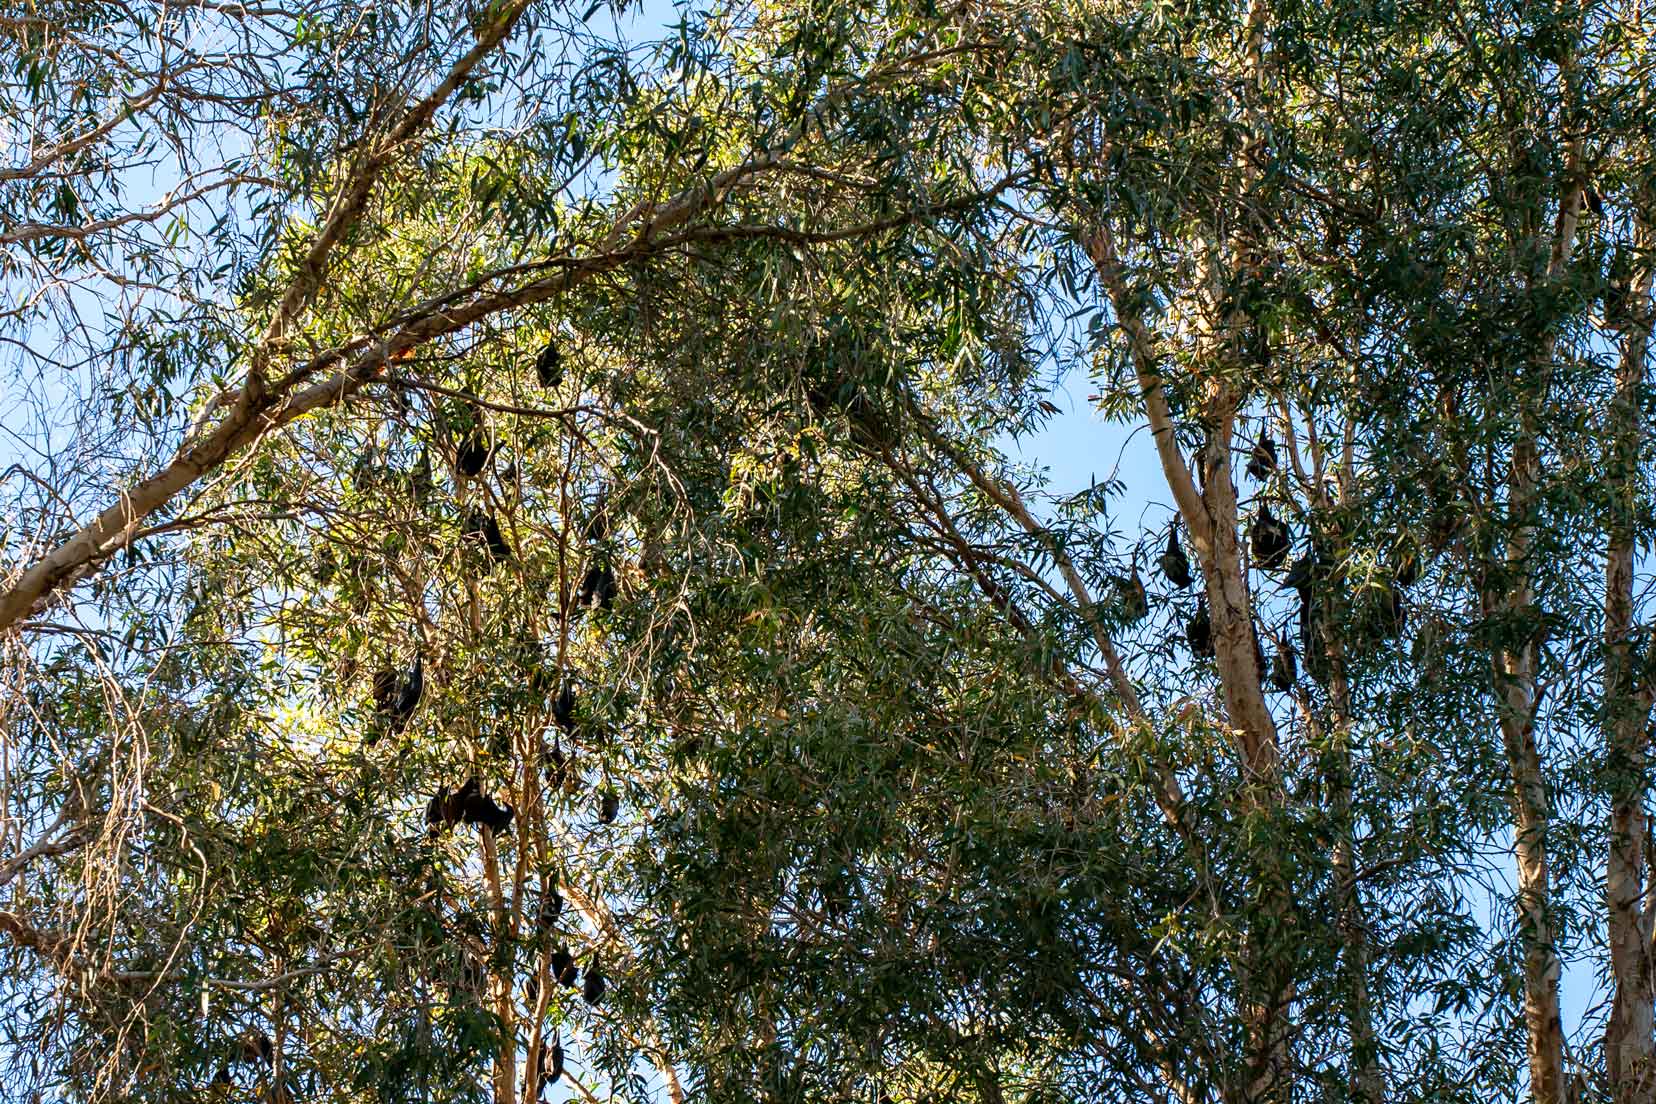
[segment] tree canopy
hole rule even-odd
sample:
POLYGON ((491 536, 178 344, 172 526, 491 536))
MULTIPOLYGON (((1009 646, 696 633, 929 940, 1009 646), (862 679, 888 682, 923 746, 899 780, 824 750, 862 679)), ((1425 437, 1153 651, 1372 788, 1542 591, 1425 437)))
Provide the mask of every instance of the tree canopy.
POLYGON ((42 0, 0 17, 0 360, 5 432, 0 444, 0 1087, 30 1101, 785 1101, 1656 1102, 1656 956, 1648 749, 1656 687, 1650 372, 1656 237, 1656 35, 1641 4, 1065 0, 571 7, 534 0, 414 7, 315 0, 139 6, 42 0), (1079 416, 1095 455, 1033 455, 1019 443, 1079 416), (1096 477, 1078 492, 1058 471, 1106 471, 1126 452, 1158 485, 1096 477))

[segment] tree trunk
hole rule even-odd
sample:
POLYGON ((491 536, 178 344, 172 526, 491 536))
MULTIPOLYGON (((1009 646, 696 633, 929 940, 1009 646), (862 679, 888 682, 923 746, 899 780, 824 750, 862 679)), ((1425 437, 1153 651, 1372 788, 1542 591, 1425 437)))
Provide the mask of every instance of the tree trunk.
MULTIPOLYGON (((1518 887, 1515 905, 1524 955, 1523 984, 1531 1100, 1536 1104, 1564 1104, 1562 1025, 1558 1000, 1560 968, 1551 913, 1550 879, 1547 842, 1550 816, 1548 793, 1534 728, 1538 705, 1535 671, 1536 645, 1532 639, 1514 648, 1498 648, 1490 657, 1491 680, 1508 769, 1518 887)), ((1527 577, 1532 525, 1527 516, 1534 506, 1538 456, 1532 436, 1514 446, 1508 497, 1517 526, 1508 544, 1502 575, 1520 580, 1505 590, 1486 589, 1483 596, 1483 614, 1533 614, 1534 591, 1527 577)))
POLYGON ((1501 726, 1512 771, 1512 799, 1517 835, 1515 851, 1519 883, 1517 910, 1524 947, 1524 1007, 1528 1036, 1528 1061, 1531 1081, 1530 1096, 1537 1104, 1563 1104, 1563 1035, 1558 999, 1559 963, 1550 911, 1550 883, 1546 837, 1549 819, 1546 794, 1531 716, 1514 713, 1502 717, 1501 726))
MULTIPOLYGON (((1509 773, 1518 891, 1515 904, 1524 954, 1523 983, 1531 1100, 1536 1104, 1563 1104, 1563 1041, 1558 999, 1560 968, 1552 919, 1547 841, 1550 813, 1544 771, 1534 732, 1538 704, 1535 671, 1536 646, 1532 639, 1514 648, 1497 649, 1490 659, 1492 685, 1509 773)), ((1484 615, 1533 613, 1534 591, 1527 578, 1531 533, 1528 512, 1533 509, 1538 459, 1533 437, 1514 446, 1508 498, 1518 525, 1507 547, 1505 571, 1520 580, 1504 592, 1485 590, 1484 615)))
MULTIPOLYGON (((1257 664, 1252 606, 1242 555, 1236 490, 1232 482, 1229 442, 1240 397, 1221 370, 1215 373, 1205 412, 1213 431, 1208 444, 1195 458, 1203 475, 1200 487, 1180 450, 1157 364, 1154 337, 1129 302, 1113 235, 1101 218, 1083 239, 1121 327, 1127 335, 1144 409, 1165 477, 1194 548, 1212 624, 1212 637, 1228 729, 1236 739, 1243 772, 1239 787, 1246 801, 1264 805, 1282 800, 1277 726, 1263 695, 1257 664)), ((1291 1091, 1289 1044, 1292 1032, 1288 1011, 1294 994, 1293 976, 1278 966, 1282 959, 1255 930, 1248 933, 1237 971, 1239 1012, 1248 1037, 1243 1099, 1264 1103, 1291 1091)), ((1276 874, 1263 865, 1254 871, 1266 919, 1260 929, 1284 933, 1294 906, 1276 874)))
MULTIPOLYGON (((1492 684, 1509 772, 1515 839, 1514 854, 1518 878, 1517 911, 1524 956, 1524 1001, 1531 1100, 1536 1104, 1564 1104, 1563 1035, 1558 996, 1560 967, 1552 918, 1547 838, 1551 815, 1544 771, 1534 732, 1539 702, 1536 672, 1537 641, 1534 636, 1518 646, 1498 648, 1491 657, 1492 684)), ((1505 559, 1496 574, 1503 582, 1483 589, 1483 613, 1536 614, 1531 558, 1540 475, 1537 405, 1545 403, 1556 343, 1551 337, 1542 342, 1532 363, 1542 386, 1525 403, 1507 477, 1507 501, 1514 530, 1507 544, 1505 559)), ((1573 139, 1564 150, 1566 188, 1559 200, 1545 280, 1555 284, 1567 275, 1584 200, 1581 140, 1573 139)), ((1577 73, 1572 58, 1559 62, 1565 85, 1572 85, 1577 73)))
POLYGON ((1371 948, 1355 866, 1354 828, 1351 813, 1350 699, 1342 649, 1332 657, 1331 699, 1338 738, 1339 776, 1331 780, 1330 802, 1338 833, 1331 860, 1337 921, 1343 947, 1347 992, 1347 1016, 1351 1053, 1349 1061, 1352 1099, 1360 1104, 1382 1104, 1385 1098, 1385 1082, 1379 1059, 1378 1037, 1374 1027, 1368 979, 1371 948))
MULTIPOLYGON (((1656 979, 1653 975, 1651 893, 1646 857, 1650 827, 1643 803, 1651 704, 1651 685, 1638 671, 1633 615, 1634 556, 1638 510, 1638 470, 1643 436, 1640 403, 1649 331, 1648 321, 1633 321, 1624 336, 1615 399, 1610 413, 1611 453, 1607 476, 1613 485, 1606 567, 1605 628, 1605 721, 1611 809, 1606 867, 1607 929, 1611 961, 1612 1005, 1604 1037, 1606 1071, 1614 1104, 1650 1104, 1656 1100, 1656 1070, 1652 1064, 1656 979)), ((1648 303, 1651 274, 1647 268, 1632 288, 1636 302, 1648 303)), ((1652 244, 1648 225, 1641 225, 1638 237, 1646 249, 1652 244)))

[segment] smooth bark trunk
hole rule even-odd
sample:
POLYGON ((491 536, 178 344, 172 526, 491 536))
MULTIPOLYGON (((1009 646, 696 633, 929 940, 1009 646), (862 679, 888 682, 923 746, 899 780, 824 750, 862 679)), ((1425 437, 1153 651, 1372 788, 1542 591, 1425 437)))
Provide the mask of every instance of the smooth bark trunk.
MULTIPOLYGON (((1624 330, 1615 399, 1610 412, 1611 455, 1607 475, 1613 489, 1606 563, 1605 632, 1606 691, 1605 722, 1611 810, 1606 862, 1606 920, 1611 963, 1612 1003, 1604 1038, 1606 1072, 1614 1104, 1652 1104, 1656 1099, 1656 1070, 1653 1066, 1656 993, 1652 956, 1652 889, 1646 860, 1650 827, 1644 802, 1652 695, 1649 679, 1650 645, 1646 643, 1646 671, 1640 674, 1634 642, 1634 558, 1637 535, 1639 467, 1644 435, 1640 411, 1649 331, 1648 320, 1634 320, 1624 330)), ((1648 269, 1634 282, 1634 300, 1649 305, 1650 273, 1648 269)), ((1647 248, 1654 244, 1648 225, 1640 224, 1639 241, 1647 248)))

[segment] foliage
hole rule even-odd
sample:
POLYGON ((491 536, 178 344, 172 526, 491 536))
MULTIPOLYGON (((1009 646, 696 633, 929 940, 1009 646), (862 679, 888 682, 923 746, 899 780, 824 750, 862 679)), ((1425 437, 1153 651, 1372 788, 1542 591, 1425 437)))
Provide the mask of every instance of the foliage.
POLYGON ((1650 1007, 1649 970, 1606 949, 1638 925, 1603 899, 1619 869, 1642 897, 1650 680, 1642 553, 1651 537, 1646 387, 1655 187, 1647 30, 1616 6, 1102 3, 759 5, 678 12, 660 43, 602 30, 623 10, 502 2, 457 13, 315 3, 138 15, 82 3, 2 18, 8 112, 23 123, 0 177, 12 405, 0 625, 5 634, 4 1082, 20 1099, 537 1100, 531 1066, 562 1045, 570 1092, 632 1100, 1478 1100, 1645 1099, 1634 1014, 1650 1007), (1084 376, 1093 410, 1165 488, 1108 480, 1073 494, 1018 453, 1084 376), (431 823, 468 779, 513 811, 509 830, 431 823), (1558 975, 1603 975, 1615 1009, 1558 1024, 1558 975), (1256 540, 1265 508, 1286 523, 1293 549, 1278 566, 1256 540), (597 1004, 556 980, 565 955, 607 990, 597 1004), (1170 536, 1188 553, 1190 587, 1156 570, 1170 536))

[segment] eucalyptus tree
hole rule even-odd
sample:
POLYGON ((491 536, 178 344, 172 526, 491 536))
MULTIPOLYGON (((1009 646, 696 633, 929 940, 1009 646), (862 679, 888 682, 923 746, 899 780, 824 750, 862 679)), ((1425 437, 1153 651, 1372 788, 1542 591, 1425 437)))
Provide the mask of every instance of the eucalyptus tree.
POLYGON ((561 9, 496 5, 453 21, 374 9, 214 8, 143 18, 86 5, 3 24, 23 78, 6 90, 34 130, 8 181, 15 377, 55 405, 89 364, 104 388, 73 425, 42 419, 7 491, 8 803, 12 1030, 52 1060, 12 1078, 62 1095, 172 1098, 222 1079, 283 1097, 535 1100, 559 1057, 576 1093, 723 1099, 1482 1099, 1515 1091, 1649 1099, 1650 1013, 1643 787, 1649 688, 1633 553, 1649 524, 1642 423, 1650 307, 1648 34, 1628 12, 1258 3, 1241 8, 1110 3, 739 7, 689 17, 657 51, 628 54, 561 9), (1165 525, 1124 533, 1111 485, 1060 498, 1006 455, 1006 437, 1051 416, 1053 374, 1090 366, 1104 417, 1148 429, 1173 507, 1165 525), (1565 1045, 1556 980, 1568 953, 1613 979, 1605 1049, 1565 1045), (1509 847, 1519 882, 1511 937, 1466 899, 1509 847), (158 131, 182 185, 144 206, 129 191, 158 131), (1603 915, 1610 952, 1566 940, 1571 912, 1603 915), (1587 846, 1603 848, 1612 893, 1599 903, 1587 846), (150 91, 136 97, 100 59, 116 53, 150 91), (240 205, 208 230, 200 214, 222 190, 240 205), (1602 618, 1580 595, 1605 571, 1602 618))
MULTIPOLYGON (((1374 1002, 1375 987, 1400 996, 1426 981, 1453 1004, 1469 995, 1427 955, 1379 961, 1376 931, 1412 919, 1384 883, 1415 855, 1440 896, 1466 885, 1454 869, 1494 839, 1509 839, 1516 882, 1514 933, 1530 1096, 1649 1099, 1650 1007, 1643 753, 1650 708, 1633 558, 1647 504, 1642 421, 1650 319, 1649 34, 1613 5, 1502 11, 1452 4, 1410 10, 1335 5, 1312 12, 1256 3, 1243 12, 1110 13, 1069 39, 1054 25, 1036 37, 1062 45, 1065 60, 1025 108, 1068 119, 1062 140, 1030 151, 1052 167, 1058 232, 1078 244, 1109 310, 1104 409, 1148 426, 1206 587, 1190 635, 1215 653, 1217 709, 1236 744, 1238 795, 1284 813, 1303 806, 1304 783, 1327 771, 1312 804, 1328 817, 1327 911, 1310 912, 1277 886, 1266 855, 1242 874, 1261 886, 1235 994, 1249 1049, 1248 1098, 1276 1097, 1330 1053, 1306 1038, 1323 1001, 1307 999, 1306 932, 1275 942, 1289 918, 1336 917, 1351 1094, 1377 1100, 1420 1005, 1374 1002), (1276 619, 1260 593, 1277 557, 1269 505, 1309 538, 1291 573, 1308 682, 1294 693, 1317 764, 1309 776, 1283 770, 1286 715, 1267 706, 1258 638, 1276 619), (1608 966, 1611 1010, 1597 1058, 1588 1022, 1568 1047, 1557 996, 1562 959, 1576 949, 1582 974, 1608 966), (1245 532, 1233 469, 1252 451, 1261 497, 1245 532), (1603 847, 1563 883, 1548 868, 1559 843, 1603 847), (1399 815, 1442 824, 1423 852, 1386 826, 1399 815), (1137 80, 1120 58, 1160 53, 1154 78, 1137 80), (1401 770, 1414 774, 1402 807, 1384 801, 1401 770), (1410 654, 1389 644, 1412 621, 1410 654), (1602 751, 1583 754, 1583 732, 1597 731, 1602 751), (1259 456, 1268 435, 1280 455, 1259 456)), ((1455 1078, 1498 1087, 1510 1034, 1498 1028, 1455 1078)), ((968 469, 970 479, 1032 535, 1044 528, 1006 483, 968 469)), ((1499 1013, 1504 986, 1496 973, 1471 1000, 1483 1016, 1499 1013)), ((1094 598, 1058 559, 1076 616, 1087 618, 1094 598)), ((1118 644, 1099 636, 1098 653, 1113 672, 1118 644)), ((1292 854, 1295 872, 1318 869, 1309 855, 1292 854)))
MULTIPOLYGON (((675 332, 684 358, 710 353, 720 264, 745 249, 754 309, 731 320, 750 339, 817 276, 804 249, 869 238, 918 258, 908 227, 937 242, 1011 181, 964 173, 908 195, 887 173, 882 97, 941 67, 949 53, 920 48, 847 54, 831 34, 749 57, 715 20, 665 58, 678 83, 642 84, 623 52, 595 45, 570 15, 521 4, 478 9, 457 21, 328 7, 133 12, 76 5, 7 23, 17 115, 32 121, 10 175, 14 375, 36 406, 12 480, 3 622, 9 638, 8 781, 11 1083, 20 1092, 169 1099, 216 1086, 256 1085, 266 1096, 536 1098, 569 1031, 582 1031, 582 1081, 637 1095, 641 1060, 675 1099, 692 1076, 727 1098, 906 1068, 917 1084, 981 1079, 1027 1030, 1008 1023, 986 961, 957 951, 992 1000, 967 1031, 954 975, 912 993, 904 913, 997 873, 943 866, 901 828, 909 815, 935 832, 950 793, 920 786, 948 728, 919 721, 978 711, 949 779, 988 819, 1001 789, 967 787, 983 740, 1014 742, 1002 768, 1021 808, 1050 802, 1038 748, 1052 730, 981 688, 996 668, 982 640, 957 657, 950 619, 929 622, 894 582, 909 571, 936 605, 960 600, 890 533, 861 467, 829 456, 819 423, 848 401, 861 438, 880 432, 856 399, 857 376, 882 370, 863 343, 895 322, 929 337, 936 318, 903 309, 888 281, 840 288, 783 331, 792 360, 749 358, 675 377, 637 356, 675 332), (707 910, 679 913, 668 899, 712 831, 743 831, 715 855, 756 849, 785 807, 698 763, 729 761, 733 733, 908 773, 910 789, 785 778, 793 802, 864 802, 852 837, 797 836, 754 868, 824 892, 861 919, 818 954, 848 977, 877 940, 876 973, 902 983, 844 1022, 794 990, 726 1004, 689 984, 733 963, 690 954, 673 922, 713 920, 705 946, 732 948, 766 930, 766 910, 698 881, 707 910), (790 637, 755 671, 755 639, 776 631, 760 557, 797 560, 790 637), (886 645, 902 633, 926 677, 924 702, 871 696, 897 687, 886 645), (798 380, 828 310, 838 309, 836 366, 798 380), (743 512, 765 488, 802 500, 776 532, 743 512), (135 203, 136 173, 158 149, 178 189, 135 203), (747 389, 794 377, 803 421, 784 433, 772 395, 747 389), (882 1040, 879 1026, 901 1002, 915 1006, 917 1039, 882 1040), (764 683, 809 660, 834 681, 764 683), (916 732, 895 750, 869 727, 885 717, 916 732), (564 991, 576 955, 588 1012, 564 991), (221 193, 238 201, 204 231, 202 217, 221 193), (699 828, 677 851, 661 846, 676 824, 699 828), (767 472, 744 450, 770 436, 767 472), (666 993, 660 1013, 638 994, 648 984, 666 993), (665 965, 629 982, 645 953, 665 965)), ((1039 922, 1045 948, 1071 970, 1080 950, 1057 939, 1048 895, 971 902, 1014 930, 1039 922)))
MULTIPOLYGON (((1335 1077, 1352 1096, 1486 1094, 1526 1076, 1533 1099, 1596 1093, 1641 1100, 1650 1092, 1642 762, 1648 705, 1631 558, 1645 504, 1641 420, 1650 317, 1648 35, 1619 9, 1498 12, 1451 4, 1406 14, 1359 4, 1309 12, 1256 3, 1243 12, 976 9, 964 53, 983 65, 948 93, 923 89, 984 138, 985 160, 1041 173, 1008 207, 1028 285, 1092 279, 1100 297, 1101 408, 1149 427, 1205 592, 1147 628, 1163 640, 1179 629, 1215 663, 1193 669, 1233 750, 1234 785, 1206 808, 1182 789, 1191 767, 1164 762, 1148 790, 1194 860, 1246 826, 1224 881, 1250 896, 1250 909, 1215 908, 1216 927, 1242 951, 1196 975, 1200 999, 1231 1008, 1242 1064, 1185 1072, 1209 1057, 1169 1046, 1161 1070, 1177 1092, 1267 1099, 1335 1077), (1608 966, 1612 980, 1605 1049, 1595 1058, 1590 1020, 1567 1048, 1557 989, 1572 911, 1580 974, 1608 966), (1512 937, 1481 931, 1463 893, 1502 872, 1478 857, 1506 839, 1517 884, 1512 937), (1262 639, 1307 670, 1273 708, 1262 639), (1265 539, 1281 514, 1304 536, 1303 555, 1282 561, 1265 539), (1609 771, 1584 783, 1583 715, 1608 750, 1609 771), (1561 842, 1605 851, 1573 855, 1574 881, 1555 883, 1547 851, 1561 842), (1610 572, 1603 620, 1578 595, 1598 570, 1610 572), (1276 575, 1298 602, 1264 599, 1276 575), (1454 1031, 1460 1054, 1422 1030, 1454 1031), (1232 474, 1244 455, 1259 465, 1246 481, 1232 474), (1594 951, 1596 913, 1612 953, 1594 951), (1248 519, 1236 485, 1259 493, 1248 519), (1617 887, 1598 900, 1597 869, 1617 887), (1545 690, 1564 702, 1543 714, 1545 690)), ((1111 712, 1153 729, 1162 706, 1145 637, 1110 624, 1110 605, 1129 623, 1145 610, 1136 564, 1101 558, 1091 497, 1067 503, 1057 526, 982 445, 1010 412, 994 400, 945 412, 902 394, 915 434, 881 456, 921 502, 938 481, 977 525, 991 506, 1028 542, 1021 558, 986 552, 937 509, 934 538, 1013 624, 1035 624, 1021 604, 1065 618, 1077 663, 1103 668, 1111 712)), ((1188 671, 1162 701, 1188 708, 1188 671)))

